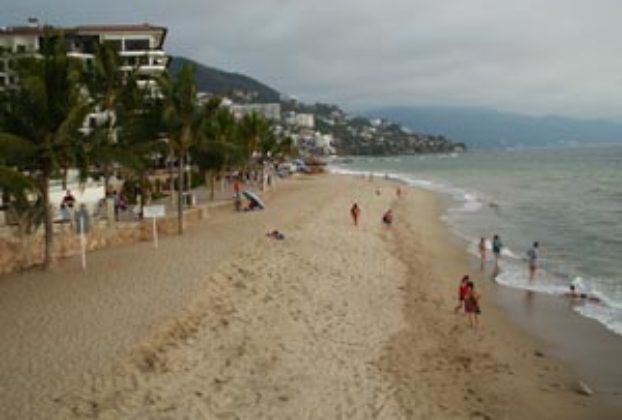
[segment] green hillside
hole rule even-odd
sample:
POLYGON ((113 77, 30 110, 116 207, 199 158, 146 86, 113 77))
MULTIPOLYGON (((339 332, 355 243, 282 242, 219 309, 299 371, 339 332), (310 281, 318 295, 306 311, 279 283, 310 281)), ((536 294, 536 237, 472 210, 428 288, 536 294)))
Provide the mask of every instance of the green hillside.
POLYGON ((177 74, 179 70, 184 63, 189 63, 196 68, 196 79, 199 90, 204 92, 208 92, 230 97, 234 99, 238 102, 244 101, 266 103, 279 102, 281 97, 280 93, 274 89, 256 80, 241 74, 228 72, 213 68, 184 57, 172 57, 169 70, 173 75, 177 74))

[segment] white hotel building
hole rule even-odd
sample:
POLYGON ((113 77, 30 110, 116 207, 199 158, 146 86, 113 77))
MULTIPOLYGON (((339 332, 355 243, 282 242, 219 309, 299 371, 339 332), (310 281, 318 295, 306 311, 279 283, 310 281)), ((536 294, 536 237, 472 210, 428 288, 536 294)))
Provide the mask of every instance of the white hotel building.
POLYGON ((137 71, 140 83, 144 88, 155 89, 154 77, 162 73, 166 70, 169 58, 162 48, 168 31, 165 27, 155 26, 148 24, 120 25, 90 25, 70 27, 43 26, 35 22, 27 26, 0 27, 0 89, 14 85, 17 81, 10 55, 15 54, 34 54, 38 52, 45 36, 55 37, 63 33, 69 56, 84 60, 85 66, 92 66, 97 45, 104 42, 114 44, 118 49, 122 62, 122 71, 137 71))

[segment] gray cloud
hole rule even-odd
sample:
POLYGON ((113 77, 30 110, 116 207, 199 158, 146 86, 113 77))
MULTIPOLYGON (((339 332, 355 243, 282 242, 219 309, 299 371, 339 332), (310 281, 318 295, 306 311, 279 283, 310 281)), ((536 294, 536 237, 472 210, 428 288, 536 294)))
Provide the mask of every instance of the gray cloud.
POLYGON ((173 54, 185 55, 212 66, 245 73, 307 101, 321 100, 341 104, 351 109, 388 105, 456 105, 481 106, 534 114, 555 114, 622 119, 622 97, 618 90, 622 80, 622 28, 619 24, 622 2, 615 0, 524 0, 520 1, 488 0, 374 0, 225 0, 219 1, 183 0, 179 1, 151 0, 102 1, 88 0, 29 0, 4 5, 0 24, 8 25, 23 22, 30 15, 54 24, 129 22, 148 22, 165 25, 170 29, 167 49, 173 54))

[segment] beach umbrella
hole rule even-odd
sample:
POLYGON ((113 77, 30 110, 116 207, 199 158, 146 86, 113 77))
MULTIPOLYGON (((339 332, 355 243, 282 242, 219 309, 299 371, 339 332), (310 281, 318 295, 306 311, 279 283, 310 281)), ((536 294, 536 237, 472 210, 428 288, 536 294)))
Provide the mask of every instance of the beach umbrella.
POLYGON ((251 191, 246 190, 242 192, 244 193, 243 194, 248 200, 253 202, 262 209, 264 209, 264 204, 260 198, 253 192, 251 191))

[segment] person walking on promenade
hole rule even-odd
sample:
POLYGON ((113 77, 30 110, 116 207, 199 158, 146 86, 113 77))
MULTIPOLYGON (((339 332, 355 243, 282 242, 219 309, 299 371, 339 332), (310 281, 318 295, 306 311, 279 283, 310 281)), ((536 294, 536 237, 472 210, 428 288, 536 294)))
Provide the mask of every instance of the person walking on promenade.
POLYGON ((484 237, 483 236, 480 240, 478 247, 479 248, 480 260, 480 267, 481 271, 484 271, 486 259, 486 242, 484 237))
POLYGON ((471 281, 467 281, 467 289, 464 301, 464 305, 465 311, 469 320, 469 324, 471 328, 477 329, 478 325, 478 317, 481 313, 479 302, 482 296, 475 289, 474 283, 471 281))
POLYGON ((503 245, 498 234, 494 234, 492 242, 492 249, 494 257, 494 267, 492 275, 492 278, 495 279, 499 273, 499 260, 501 256, 503 245))
POLYGON ((359 208, 357 203, 355 202, 352 206, 350 210, 350 213, 353 220, 354 225, 357 226, 358 224, 358 220, 360 213, 360 208, 359 208))
POLYGON ((538 256, 537 252, 539 245, 537 241, 533 243, 531 248, 527 250, 527 254, 529 270, 529 279, 534 280, 537 268, 537 262, 538 256))
POLYGON ((454 313, 458 313, 458 312, 464 305, 464 301, 467 294, 468 289, 469 275, 464 275, 461 280, 458 291, 459 302, 458 303, 454 310, 454 313))

